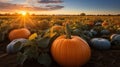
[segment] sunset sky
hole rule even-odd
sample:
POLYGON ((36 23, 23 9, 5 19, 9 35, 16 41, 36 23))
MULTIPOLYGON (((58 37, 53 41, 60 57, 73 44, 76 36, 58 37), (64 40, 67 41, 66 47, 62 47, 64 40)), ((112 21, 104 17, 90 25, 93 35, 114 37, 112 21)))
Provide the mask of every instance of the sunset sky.
POLYGON ((12 13, 17 12, 19 13, 21 11, 28 11, 29 13, 42 14, 79 14, 85 12, 83 13, 90 14, 120 14, 120 0, 0 0, 0 12, 3 13, 9 12, 12 13))

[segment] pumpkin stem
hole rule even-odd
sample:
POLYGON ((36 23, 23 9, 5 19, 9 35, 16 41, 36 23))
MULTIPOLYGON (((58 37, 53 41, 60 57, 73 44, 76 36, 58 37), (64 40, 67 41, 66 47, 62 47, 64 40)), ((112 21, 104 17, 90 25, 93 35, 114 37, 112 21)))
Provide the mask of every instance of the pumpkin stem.
POLYGON ((71 34, 70 27, 68 23, 66 23, 65 30, 66 34, 66 38, 69 39, 71 39, 71 34))

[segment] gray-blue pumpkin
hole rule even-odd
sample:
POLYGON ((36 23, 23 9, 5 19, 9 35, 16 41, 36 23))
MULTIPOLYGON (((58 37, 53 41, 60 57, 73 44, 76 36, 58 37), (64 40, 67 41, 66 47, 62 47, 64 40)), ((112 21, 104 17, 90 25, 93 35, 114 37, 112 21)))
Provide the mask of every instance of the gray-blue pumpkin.
POLYGON ((117 35, 119 34, 112 34, 110 37, 111 40, 117 35))
POLYGON ((93 37, 93 34, 89 31, 83 31, 84 34, 89 37, 93 37))
POLYGON ((90 31, 94 36, 97 35, 97 31, 96 31, 93 29, 90 30, 90 31))
POLYGON ((97 22, 96 21, 95 26, 101 26, 102 23, 101 22, 97 22))
POLYGON ((120 45, 120 35, 116 35, 112 38, 111 43, 115 45, 120 45))
POLYGON ((91 47, 102 50, 109 49, 110 49, 111 45, 110 41, 106 39, 102 38, 95 38, 91 39, 91 45, 90 43, 91 47))
POLYGON ((102 35, 106 35, 110 34, 110 31, 108 30, 103 30, 100 32, 102 35))
POLYGON ((21 47, 22 49, 23 44, 27 42, 29 40, 22 38, 18 39, 16 39, 12 41, 7 45, 6 49, 7 53, 12 54, 10 53, 15 53, 19 51, 20 51, 21 47), (16 46, 18 47, 15 47, 16 46))
POLYGON ((78 35, 79 37, 80 33, 80 30, 78 29, 74 29, 72 32, 73 35, 78 35))

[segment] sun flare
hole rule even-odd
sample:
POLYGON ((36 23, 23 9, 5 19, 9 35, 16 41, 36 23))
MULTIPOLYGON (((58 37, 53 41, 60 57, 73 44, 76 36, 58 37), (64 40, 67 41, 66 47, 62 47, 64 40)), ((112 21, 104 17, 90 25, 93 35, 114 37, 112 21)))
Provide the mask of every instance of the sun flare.
POLYGON ((23 11, 19 12, 23 15, 21 16, 26 16, 27 12, 25 11, 23 11))

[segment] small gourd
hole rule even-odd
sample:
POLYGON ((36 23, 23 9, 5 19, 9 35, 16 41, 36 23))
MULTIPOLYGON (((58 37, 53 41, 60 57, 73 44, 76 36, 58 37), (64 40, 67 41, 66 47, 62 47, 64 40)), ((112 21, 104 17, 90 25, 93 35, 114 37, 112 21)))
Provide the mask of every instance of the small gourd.
POLYGON ((29 40, 33 40, 37 37, 37 33, 34 33, 29 36, 29 40))

